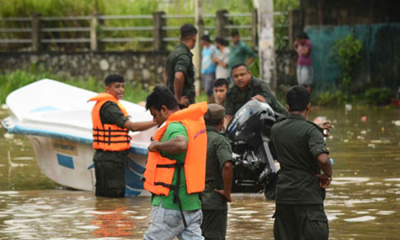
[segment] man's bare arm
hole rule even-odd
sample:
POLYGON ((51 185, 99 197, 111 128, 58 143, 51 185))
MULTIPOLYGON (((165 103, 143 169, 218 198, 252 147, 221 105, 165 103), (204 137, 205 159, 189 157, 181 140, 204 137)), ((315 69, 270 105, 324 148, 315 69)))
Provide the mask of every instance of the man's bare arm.
POLYGON ((227 115, 224 120, 224 127, 226 128, 231 120, 232 120, 233 116, 231 115, 227 115))
POLYGON ((253 58, 249 58, 247 62, 247 66, 248 66, 252 63, 254 62, 255 58, 256 57, 251 57, 253 58))
POLYGON ((317 178, 318 176, 320 182, 320 186, 323 188, 327 188, 330 184, 332 180, 332 168, 329 156, 325 153, 322 153, 318 155, 317 158, 320 168, 324 173, 325 174, 317 175, 317 178))
POLYGON ((233 165, 231 161, 228 161, 224 163, 222 170, 222 175, 224 187, 224 190, 220 190, 216 189, 214 190, 222 195, 226 198, 228 202, 231 202, 231 195, 230 197, 231 191, 232 182, 233 172, 233 165))
POLYGON ((132 122, 128 120, 124 123, 123 127, 128 129, 132 131, 143 131, 148 129, 157 125, 157 123, 153 121, 143 122, 132 122))
POLYGON ((178 102, 180 101, 182 94, 185 78, 185 76, 183 72, 177 72, 175 73, 174 88, 175 96, 178 102))
POLYGON ((188 143, 184 136, 178 136, 166 142, 152 141, 149 147, 148 146, 148 150, 153 152, 158 151, 164 151, 173 154, 178 154, 186 151, 188 147, 188 143))

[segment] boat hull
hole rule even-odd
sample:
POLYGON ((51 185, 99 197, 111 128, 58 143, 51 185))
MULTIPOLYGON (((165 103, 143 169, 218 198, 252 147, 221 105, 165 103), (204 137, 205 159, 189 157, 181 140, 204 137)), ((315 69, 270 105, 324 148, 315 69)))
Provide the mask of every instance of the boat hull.
MULTIPOLYGON (((28 138, 34 150, 38 165, 43 174, 53 181, 63 186, 80 190, 91 191, 95 191, 95 173, 92 159, 93 159, 94 150, 90 144, 81 143, 67 140, 49 137, 28 135, 28 138)), ((125 176, 126 178, 126 196, 151 195, 143 189, 143 184, 141 180, 143 175, 146 159, 146 155, 135 154, 131 152, 129 155, 130 159, 126 166, 125 176)))

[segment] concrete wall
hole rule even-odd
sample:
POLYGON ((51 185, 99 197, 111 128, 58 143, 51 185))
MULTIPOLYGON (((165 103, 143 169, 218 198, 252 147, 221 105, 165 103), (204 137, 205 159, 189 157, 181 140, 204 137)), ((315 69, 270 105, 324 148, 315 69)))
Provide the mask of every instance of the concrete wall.
POLYGON ((320 90, 332 90, 332 88, 337 87, 340 82, 340 69, 332 54, 332 47, 336 41, 350 34, 361 40, 363 44, 363 48, 361 54, 362 58, 360 62, 356 67, 357 78, 353 81, 353 92, 361 92, 370 87, 388 87, 397 89, 400 84, 400 23, 394 23, 392 24, 377 24, 365 25, 343 26, 318 26, 306 27, 305 30, 309 36, 313 46, 311 57, 313 61, 315 77, 316 88, 320 90))
MULTIPOLYGON (((134 84, 140 84, 145 88, 163 83, 163 72, 168 52, 100 52, 96 53, 84 52, 78 53, 34 52, 18 52, 16 53, 0 53, 0 72, 11 72, 20 69, 30 71, 32 65, 41 65, 55 74, 63 78, 76 78, 80 77, 85 78, 92 76, 101 81, 108 75, 112 73, 116 73, 124 76, 125 80, 134 84)), ((279 50, 276 54, 277 62, 276 61, 277 68, 278 84, 284 84, 289 85, 296 83, 295 74, 295 61, 296 55, 294 51, 285 52, 279 50)))
POLYGON ((157 84, 163 82, 163 70, 167 54, 166 52, 129 52, 75 53, 36 52, 34 53, 0 53, 0 72, 11 72, 20 69, 29 71, 32 65, 41 65, 55 74, 64 78, 69 78, 80 77, 85 78, 92 76, 101 81, 108 75, 112 73, 116 73, 125 77, 125 80, 135 84, 140 83, 146 88, 157 84))

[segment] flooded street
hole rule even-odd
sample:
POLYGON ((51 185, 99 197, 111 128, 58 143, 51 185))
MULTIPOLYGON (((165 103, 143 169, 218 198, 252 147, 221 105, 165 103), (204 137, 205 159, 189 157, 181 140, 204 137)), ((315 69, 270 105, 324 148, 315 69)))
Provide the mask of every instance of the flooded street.
MULTIPOLYGON (((327 193, 325 207, 330 223, 330 239, 400 239, 400 109, 386 108, 364 108, 345 111, 344 107, 340 109, 328 109, 316 108, 312 109, 310 120, 322 115, 333 122, 336 128, 331 131, 332 136, 326 140, 333 160, 334 179, 327 193)), ((141 239, 148 223, 150 211, 150 197, 143 197, 116 199, 96 198, 92 192, 72 191, 66 190, 45 177, 38 168, 34 154, 28 140, 23 136, 10 136, 1 128, 0 133, 0 239, 141 239)), ((273 224, 274 202, 266 202, 262 194, 234 194, 229 209, 227 239, 273 239, 273 224)), ((0 120, 8 114, 2 110, 0 120)))

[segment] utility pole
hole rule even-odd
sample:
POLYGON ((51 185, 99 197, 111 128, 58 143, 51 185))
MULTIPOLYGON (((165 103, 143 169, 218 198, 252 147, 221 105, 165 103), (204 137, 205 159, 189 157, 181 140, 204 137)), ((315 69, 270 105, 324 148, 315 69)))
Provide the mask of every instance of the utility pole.
POLYGON ((197 40, 195 47, 193 50, 193 60, 195 68, 195 79, 196 95, 199 95, 201 84, 201 73, 200 75, 201 69, 201 52, 200 39, 203 34, 204 29, 203 14, 203 0, 196 0, 194 1, 195 5, 194 7, 195 11, 195 25, 198 31, 197 40))
POLYGON ((260 74, 261 78, 265 80, 270 86, 275 91, 277 86, 276 77, 275 55, 274 40, 274 21, 273 0, 254 0, 254 4, 258 9, 258 15, 259 47, 259 54, 260 74))

